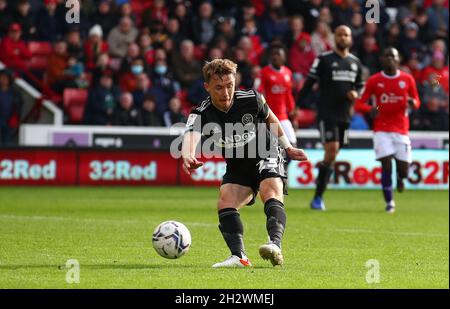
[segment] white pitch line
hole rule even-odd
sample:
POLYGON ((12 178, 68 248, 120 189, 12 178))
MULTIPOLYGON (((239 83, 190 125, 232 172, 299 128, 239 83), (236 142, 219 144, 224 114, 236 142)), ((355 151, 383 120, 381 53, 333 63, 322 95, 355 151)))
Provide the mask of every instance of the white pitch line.
POLYGON ((337 232, 352 233, 360 233, 381 234, 397 235, 404 236, 418 236, 437 237, 447 237, 450 235, 446 234, 432 233, 412 232, 382 232, 363 229, 345 229, 338 228, 332 230, 337 232))
MULTIPOLYGON (((4 214, 0 215, 0 219, 7 219, 30 220, 36 221, 43 220, 65 221, 80 222, 92 223, 93 222, 114 223, 118 223, 141 224, 150 223, 156 224, 158 223, 144 220, 109 219, 78 218, 65 217, 63 216, 43 216, 11 215, 4 214)), ((404 236, 438 237, 449 237, 448 234, 433 233, 411 232, 390 232, 376 231, 365 229, 356 229, 344 228, 326 229, 322 230, 315 227, 311 227, 306 225, 303 227, 310 229, 316 230, 318 232, 331 232, 354 233, 381 234, 404 236)), ((211 223, 193 222, 189 222, 185 221, 187 222, 183 222, 187 227, 192 226, 201 227, 214 228, 218 225, 211 223)))
MULTIPOLYGON (((115 219, 106 219, 98 218, 100 219, 88 218, 76 218, 60 216, 39 216, 17 215, 13 215, 1 214, 0 219, 8 219, 27 220, 38 221, 43 220, 43 221, 47 220, 62 221, 83 222, 90 223, 94 222, 111 223, 121 223, 138 224, 153 223, 150 221, 142 220, 115 219)), ((210 227, 216 227, 215 224, 196 222, 183 222, 187 226, 210 227)), ((158 224, 155 221, 154 224, 158 224)))

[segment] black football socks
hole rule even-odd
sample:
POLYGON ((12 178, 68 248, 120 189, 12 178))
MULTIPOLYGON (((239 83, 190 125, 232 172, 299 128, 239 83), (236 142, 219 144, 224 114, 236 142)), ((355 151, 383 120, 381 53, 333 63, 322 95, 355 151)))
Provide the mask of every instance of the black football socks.
POLYGON ((238 213, 237 209, 233 208, 226 208, 218 211, 219 221, 219 228, 222 234, 224 239, 232 254, 242 258, 245 253, 244 247, 243 236, 244 229, 240 218, 240 214, 238 213))
POLYGON ((325 191, 330 178, 333 172, 332 164, 331 166, 326 164, 322 162, 319 166, 319 172, 318 176, 316 180, 316 187, 315 198, 318 197, 322 197, 325 191))
POLYGON ((381 181, 383 194, 386 204, 388 204, 392 203, 393 196, 392 187, 392 178, 391 174, 392 174, 391 170, 389 170, 383 169, 382 172, 381 181))
POLYGON ((274 243, 281 248, 281 243, 285 228, 286 224, 286 216, 284 206, 282 202, 274 198, 271 198, 265 202, 264 211, 267 217, 266 226, 270 239, 274 243))

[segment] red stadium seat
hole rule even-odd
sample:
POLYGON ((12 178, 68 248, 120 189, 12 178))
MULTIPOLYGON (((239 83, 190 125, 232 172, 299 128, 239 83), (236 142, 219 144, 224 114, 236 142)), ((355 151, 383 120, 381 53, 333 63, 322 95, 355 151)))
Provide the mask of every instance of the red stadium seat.
POLYGON ((84 109, 87 102, 88 92, 86 89, 77 89, 69 88, 64 90, 63 99, 64 109, 68 116, 70 123, 81 123, 83 118, 84 109))
POLYGON ((316 113, 314 110, 306 109, 300 109, 299 112, 298 116, 296 119, 297 124, 299 128, 307 128, 313 125, 316 119, 316 113))
POLYGON ((30 41, 28 44, 28 48, 31 54, 34 56, 38 55, 43 56, 47 56, 51 54, 52 52, 52 47, 51 43, 47 42, 42 42, 30 41))
POLYGON ((48 57, 44 56, 33 56, 28 62, 28 68, 31 70, 41 71, 45 71, 47 67, 48 63, 48 57))

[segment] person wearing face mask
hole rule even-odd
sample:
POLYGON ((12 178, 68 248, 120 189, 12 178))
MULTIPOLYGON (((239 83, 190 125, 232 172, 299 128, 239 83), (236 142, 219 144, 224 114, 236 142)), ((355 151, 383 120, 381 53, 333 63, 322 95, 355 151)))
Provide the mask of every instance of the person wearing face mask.
POLYGON ((144 73, 144 63, 143 59, 139 58, 135 58, 132 62, 128 71, 121 76, 119 83, 120 87, 122 91, 131 92, 135 91, 137 87, 138 80, 138 76, 143 73, 144 73))
POLYGON ((180 87, 179 83, 175 80, 171 71, 169 71, 168 66, 165 60, 161 58, 157 58, 155 62, 153 69, 151 73, 151 79, 152 87, 151 91, 156 101, 156 111, 162 114, 168 109, 168 104, 169 100, 173 97, 180 91, 180 87))

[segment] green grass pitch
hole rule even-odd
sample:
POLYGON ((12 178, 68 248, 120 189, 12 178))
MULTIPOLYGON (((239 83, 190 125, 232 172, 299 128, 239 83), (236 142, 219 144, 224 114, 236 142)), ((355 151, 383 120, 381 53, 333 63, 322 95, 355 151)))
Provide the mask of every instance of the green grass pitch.
POLYGON ((258 256, 258 246, 266 241, 265 218, 261 202, 241 210, 241 216, 244 222, 247 253, 255 266, 250 269, 212 269, 211 265, 226 258, 229 254, 217 226, 216 200, 218 193, 217 188, 102 188, 22 188, 2 187, 0 191, 0 288, 444 288, 449 289, 449 192, 411 191, 396 195, 397 213, 385 214, 381 191, 327 191, 326 196, 327 212, 312 212, 308 207, 312 191, 292 190, 286 200, 288 223, 283 244, 285 266, 275 268, 258 256), (167 260, 158 256, 151 245, 151 234, 158 223, 170 219, 181 221, 190 229, 193 241, 190 251, 179 260, 167 260), (77 259, 80 264, 80 284, 68 284, 65 279, 67 271, 65 264, 68 259, 77 259), (372 259, 379 261, 379 283, 368 283, 365 276, 375 269, 365 263, 372 259))

